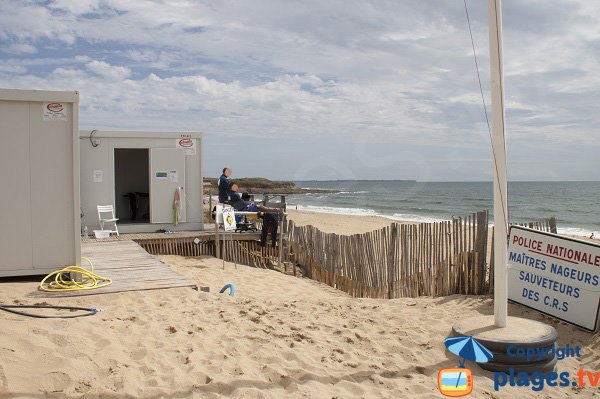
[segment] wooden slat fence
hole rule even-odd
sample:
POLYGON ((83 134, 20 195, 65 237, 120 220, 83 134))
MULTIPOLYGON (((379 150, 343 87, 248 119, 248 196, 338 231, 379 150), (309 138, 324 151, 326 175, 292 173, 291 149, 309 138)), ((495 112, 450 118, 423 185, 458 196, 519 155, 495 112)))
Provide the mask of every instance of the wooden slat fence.
POLYGON ((215 248, 214 237, 208 236, 204 237, 191 237, 177 238, 173 237, 163 238, 141 239, 134 241, 150 254, 155 255, 170 255, 193 256, 197 256, 208 255, 215 256, 215 248), (198 239, 197 243, 193 241, 198 239))
POLYGON ((538 221, 525 223, 512 223, 511 225, 526 227, 533 229, 552 233, 557 234, 556 219, 555 217, 551 217, 550 219, 546 219, 538 221))
MULTIPOLYGON (((201 256, 205 255, 214 256, 222 259, 224 255, 225 261, 238 263, 261 268, 271 267, 272 264, 277 262, 279 254, 278 249, 270 246, 262 248, 259 241, 247 235, 239 235, 234 233, 225 235, 225 245, 221 240, 219 248, 223 255, 216 253, 216 249, 214 236, 174 238, 174 237, 145 239, 135 240, 138 244, 150 254, 157 255, 201 256)), ((288 256, 284 256, 284 261, 287 267, 288 256)))
POLYGON ((488 216, 487 211, 445 222, 416 224, 394 224, 381 230, 349 236, 321 232, 313 226, 297 226, 289 222, 289 250, 291 259, 306 268, 310 277, 358 297, 387 298, 448 295, 453 294, 483 294, 489 291, 489 274, 486 268, 486 260, 488 233, 488 216))
MULTIPOLYGON (((438 223, 404 224, 392 224, 386 228, 366 233, 348 236, 322 232, 313 226, 297 226, 291 221, 284 225, 284 251, 283 262, 286 273, 288 265, 292 263, 295 276, 297 264, 303 267, 310 278, 322 282, 356 297, 389 298, 450 295, 455 294, 487 294, 493 291, 493 249, 488 257, 488 242, 493 241, 493 233, 488 237, 488 211, 482 211, 466 217, 438 223)), ((262 248, 258 239, 258 234, 225 235, 225 244, 220 242, 221 253, 216 253, 214 236, 156 238, 134 240, 150 254, 166 254, 188 256, 199 256, 206 255, 224 257, 226 261, 264 268, 277 263, 278 249, 270 247, 262 248)), ((550 219, 528 223, 523 226, 556 233, 556 219, 550 219)))

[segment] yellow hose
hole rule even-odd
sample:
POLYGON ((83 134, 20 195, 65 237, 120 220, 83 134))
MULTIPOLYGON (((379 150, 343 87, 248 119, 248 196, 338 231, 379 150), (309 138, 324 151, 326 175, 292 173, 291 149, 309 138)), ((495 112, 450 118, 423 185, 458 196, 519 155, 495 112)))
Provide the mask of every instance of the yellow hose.
POLYGON ((88 270, 80 266, 69 266, 51 273, 46 276, 40 283, 39 289, 43 291, 50 292, 77 291, 80 290, 88 290, 95 289, 110 285, 113 281, 109 278, 106 278, 93 273, 94 268, 90 259, 85 257, 81 257, 90 264, 91 271, 88 270), (77 273, 81 275, 81 281, 74 281, 70 275, 72 273, 77 273), (45 282, 53 276, 55 281, 45 282))

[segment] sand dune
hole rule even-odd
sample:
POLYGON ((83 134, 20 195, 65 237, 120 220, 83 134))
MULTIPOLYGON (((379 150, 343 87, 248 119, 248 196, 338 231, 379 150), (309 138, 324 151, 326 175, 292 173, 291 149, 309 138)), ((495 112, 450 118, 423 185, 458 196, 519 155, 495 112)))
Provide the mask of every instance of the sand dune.
MULTIPOLYGON (((493 313, 492 298, 462 296, 389 300, 352 298, 332 288, 304 278, 297 278, 272 271, 225 263, 212 257, 192 258, 160 256, 161 260, 199 285, 210 287, 210 292, 178 289, 132 292, 46 300, 49 304, 99 307, 104 311, 94 316, 67 320, 32 319, 0 312, 0 397, 177 398, 441 398, 437 388, 437 373, 440 368, 457 366, 458 358, 444 351, 443 340, 459 318, 493 313), (235 296, 217 293, 227 282, 235 286, 235 296)), ((559 344, 581 345, 581 359, 568 358, 559 362, 559 371, 569 371, 573 377, 580 367, 590 371, 600 371, 600 337, 511 304, 508 314, 545 321, 555 326, 560 334, 559 344)), ((474 373, 474 398, 550 398, 567 397, 590 398, 600 394, 600 388, 585 387, 547 388, 538 393, 524 386, 494 391, 492 374, 467 363, 474 373)), ((314 224, 323 231, 349 234, 366 232, 389 225, 390 220, 378 217, 321 215, 291 211, 291 217, 297 224, 314 224)), ((0 294, 0 303, 35 303, 41 301, 27 296, 37 288, 35 281, 4 282, 0 294)))
MULTIPOLYGON (((172 289, 99 295, 46 301, 53 304, 95 306, 104 310, 96 316, 66 320, 41 320, 0 313, 0 397, 51 397, 120 398, 124 397, 269 398, 425 398, 441 397, 437 389, 437 370, 459 364, 454 356, 445 354, 442 341, 458 318, 492 313, 491 298, 462 296, 390 300, 354 299, 330 287, 273 271, 226 264, 215 258, 188 258, 161 255, 162 260, 200 285, 210 287, 210 293, 187 289, 172 289), (235 297, 216 293, 228 281, 235 285, 235 297)), ((553 388, 537 393, 527 388, 512 388, 494 393, 491 374, 472 367, 475 374, 474 398, 521 398, 592 397, 599 392, 597 388, 553 388)), ((560 361, 559 368, 575 373, 580 366, 590 370, 600 370, 600 339, 552 320, 546 320, 559 328, 562 343, 584 346, 583 358, 560 361)), ((0 303, 32 302, 26 295, 36 288, 33 282, 2 283, 0 303)), ((511 305, 511 314, 541 319, 532 312, 511 305)))

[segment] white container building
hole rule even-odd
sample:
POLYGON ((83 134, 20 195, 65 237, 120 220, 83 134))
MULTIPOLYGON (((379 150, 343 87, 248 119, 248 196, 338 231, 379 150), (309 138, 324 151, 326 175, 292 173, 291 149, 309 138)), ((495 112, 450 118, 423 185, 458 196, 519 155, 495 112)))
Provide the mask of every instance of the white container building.
POLYGON ((80 174, 82 218, 82 226, 87 226, 90 233, 94 230, 100 228, 97 205, 113 205, 118 227, 119 233, 130 233, 153 232, 159 230, 203 230, 202 134, 197 132, 160 132, 81 130, 79 134, 80 148, 80 174), (178 224, 174 227, 174 202, 176 189, 180 189, 180 203, 178 224))
POLYGON ((2 192, 0 196, 0 276, 41 275, 67 266, 80 264, 79 144, 79 94, 75 91, 49 91, 0 89, 0 164, 2 192))

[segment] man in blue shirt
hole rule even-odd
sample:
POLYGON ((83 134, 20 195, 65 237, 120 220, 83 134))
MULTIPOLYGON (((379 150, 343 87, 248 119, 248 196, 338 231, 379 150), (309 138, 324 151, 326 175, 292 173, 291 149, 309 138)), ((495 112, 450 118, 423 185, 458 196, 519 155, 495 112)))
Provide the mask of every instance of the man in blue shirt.
POLYGON ((232 182, 230 185, 230 204, 234 209, 238 211, 257 212, 267 212, 280 213, 283 211, 278 208, 272 208, 266 207, 261 204, 255 204, 244 199, 242 197, 238 192, 238 187, 237 183, 232 182))
POLYGON ((229 177, 232 173, 232 169, 227 167, 223 168, 223 172, 218 181, 219 199, 219 203, 229 204, 231 193, 230 186, 229 177))
POLYGON ((240 196, 238 192, 238 188, 237 184, 232 182, 230 186, 231 193, 230 198, 230 203, 233 208, 238 211, 253 212, 259 212, 264 213, 258 217, 263 217, 263 225, 261 233, 261 245, 262 247, 266 246, 266 242, 268 234, 271 234, 272 245, 275 249, 277 240, 278 226, 281 216, 282 210, 277 208, 269 208, 259 204, 255 204, 244 199, 244 195, 240 196))

